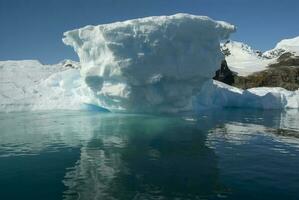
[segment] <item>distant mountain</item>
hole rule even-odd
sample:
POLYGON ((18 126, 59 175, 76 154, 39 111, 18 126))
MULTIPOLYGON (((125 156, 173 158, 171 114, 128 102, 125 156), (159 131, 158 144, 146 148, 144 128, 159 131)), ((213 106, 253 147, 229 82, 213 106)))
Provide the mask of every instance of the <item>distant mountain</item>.
POLYGON ((264 52, 254 49, 248 45, 241 42, 234 41, 230 40, 226 42, 221 44, 221 49, 224 54, 229 68, 240 76, 247 76, 257 72, 263 71, 267 69, 269 65, 272 65, 279 62, 278 58, 284 54, 289 53, 295 56, 299 56, 299 36, 291 39, 285 39, 279 42, 274 49, 264 52))
POLYGON ((252 73, 265 70, 268 64, 269 65, 272 61, 272 60, 264 57, 261 55, 263 55, 261 51, 255 50, 248 45, 241 42, 239 42, 230 40, 226 42, 221 44, 221 49, 225 56, 225 58, 229 67, 232 71, 237 72, 239 76, 246 76, 252 74, 252 73))
POLYGON ((244 89, 259 87, 282 87, 289 90, 297 90, 299 87, 299 37, 291 39, 285 39, 278 43, 274 49, 267 51, 263 53, 260 51, 252 49, 251 47, 243 43, 234 41, 227 41, 221 45, 221 49, 225 56, 228 66, 226 70, 224 70, 223 66, 217 71, 214 79, 226 83, 228 79, 232 86, 244 89))
POLYGON ((299 56, 299 36, 294 38, 289 39, 285 39, 279 42, 274 49, 267 51, 264 54, 263 52, 263 57, 268 58, 277 58, 281 56, 283 54, 288 52, 293 54, 294 55, 299 56))

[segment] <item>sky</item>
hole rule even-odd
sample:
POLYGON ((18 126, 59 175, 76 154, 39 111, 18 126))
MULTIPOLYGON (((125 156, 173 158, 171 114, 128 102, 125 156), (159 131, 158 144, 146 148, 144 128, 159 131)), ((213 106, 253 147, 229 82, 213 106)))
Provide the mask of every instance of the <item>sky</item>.
POLYGON ((0 60, 11 60, 36 59, 46 64, 51 64, 56 63, 64 59, 68 59, 79 60, 72 48, 67 46, 62 43, 63 32, 88 25, 95 25, 135 18, 157 15, 169 15, 177 13, 187 13, 208 16, 216 20, 221 20, 229 22, 237 26, 237 32, 233 34, 231 39, 244 42, 250 45, 255 49, 264 51, 273 48, 278 41, 285 38, 291 38, 299 35, 299 0, 0 0, 0 60))

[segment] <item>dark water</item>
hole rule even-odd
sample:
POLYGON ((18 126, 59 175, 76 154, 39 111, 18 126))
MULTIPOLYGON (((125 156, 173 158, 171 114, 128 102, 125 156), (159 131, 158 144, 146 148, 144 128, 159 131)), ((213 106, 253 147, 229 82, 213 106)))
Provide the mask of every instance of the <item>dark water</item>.
POLYGON ((226 110, 218 110, 196 116, 173 117, 117 114, 104 114, 89 112, 62 112, 20 113, 0 114, 0 199, 6 200, 23 199, 38 200, 75 199, 90 200, 94 199, 105 200, 129 200, 200 199, 299 199, 299 113, 295 111, 279 112, 274 111, 226 110))

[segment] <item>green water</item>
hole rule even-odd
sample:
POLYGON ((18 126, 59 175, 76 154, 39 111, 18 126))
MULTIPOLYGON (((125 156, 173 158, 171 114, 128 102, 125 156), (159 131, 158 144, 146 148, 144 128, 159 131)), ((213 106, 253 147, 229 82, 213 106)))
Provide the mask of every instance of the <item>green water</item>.
POLYGON ((265 112, 245 110, 219 110, 198 115, 170 116, 131 115, 87 112, 35 112, 0 114, 0 199, 10 200, 19 199, 41 200, 72 199, 90 200, 94 199, 105 200, 130 200, 173 199, 178 200, 191 199, 299 199, 299 113, 295 111, 281 112, 269 111, 265 112))

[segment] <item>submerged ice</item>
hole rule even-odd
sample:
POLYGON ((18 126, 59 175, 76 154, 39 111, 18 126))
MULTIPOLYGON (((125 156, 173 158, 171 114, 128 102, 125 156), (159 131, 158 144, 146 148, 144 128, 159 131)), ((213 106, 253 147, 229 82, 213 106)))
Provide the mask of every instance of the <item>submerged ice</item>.
POLYGON ((192 105, 192 96, 196 95, 202 84, 213 76, 221 61, 224 58, 220 50, 220 40, 228 38, 230 33, 234 32, 235 27, 227 23, 213 20, 207 17, 184 14, 178 14, 170 16, 151 17, 95 26, 89 26, 64 33, 63 43, 72 46, 78 55, 82 66, 81 74, 87 87, 92 91, 94 96, 91 102, 112 110, 124 110, 138 112, 173 112, 190 110, 192 105))

